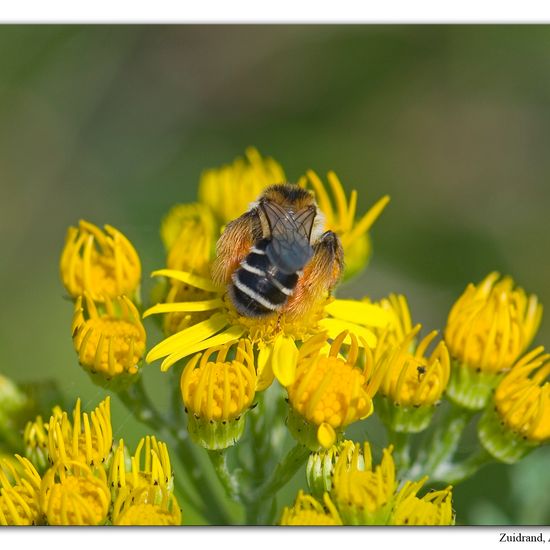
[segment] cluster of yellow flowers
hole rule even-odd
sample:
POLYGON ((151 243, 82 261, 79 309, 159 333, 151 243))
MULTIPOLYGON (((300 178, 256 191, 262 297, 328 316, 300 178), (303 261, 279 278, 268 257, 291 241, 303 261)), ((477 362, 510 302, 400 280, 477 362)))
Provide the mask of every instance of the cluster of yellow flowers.
POLYGON ((281 525, 454 525, 454 514, 450 486, 438 491, 432 491, 419 498, 418 493, 427 480, 427 476, 416 482, 406 481, 399 489, 395 466, 392 456, 392 448, 384 449, 380 464, 373 469, 370 445, 365 442, 363 446, 348 440, 344 440, 336 446, 327 451, 324 450, 310 455, 307 466, 307 477, 312 495, 300 491, 294 506, 283 509, 281 525))
POLYGON ((81 364, 90 374, 96 383, 109 382, 114 378, 121 386, 131 383, 138 371, 138 366, 144 354, 146 345, 146 333, 141 321, 139 288, 141 277, 141 263, 135 248, 121 232, 110 226, 105 226, 105 231, 86 221, 80 221, 79 226, 69 228, 60 261, 60 272, 63 283, 74 303, 74 311, 72 327, 73 342, 81 364))
MULTIPOLYGON (((153 305, 141 313, 139 257, 130 241, 110 225, 103 231, 87 221, 69 229, 60 264, 62 281, 74 302, 72 335, 79 362, 98 383, 126 398, 128 389, 140 383, 140 365, 146 349, 146 332, 140 318, 159 314, 165 338, 147 351, 146 362, 161 360, 161 371, 176 370, 190 440, 206 449, 229 496, 253 510, 289 478, 289 472, 308 460, 307 479, 311 494, 300 492, 293 507, 284 508, 280 524, 392 524, 442 525, 454 523, 451 485, 476 471, 487 459, 513 463, 550 438, 550 357, 541 347, 528 351, 542 318, 542 305, 507 278, 493 272, 477 285, 470 284, 451 309, 441 339, 436 330, 420 337, 422 326, 413 322, 405 296, 394 294, 382 299, 338 299, 328 293, 314 297, 302 315, 252 318, 241 315, 210 275, 218 239, 227 224, 242 214, 268 185, 287 181, 280 164, 251 149, 230 165, 206 171, 201 177, 197 203, 175 205, 160 224, 167 265, 152 274, 160 279, 153 292, 153 305), (258 435, 260 423, 269 431, 264 394, 272 387, 279 402, 287 401, 286 416, 278 422, 296 441, 299 460, 282 461, 267 481, 254 472, 235 478, 228 469, 225 452, 248 436, 252 453, 272 454, 282 448, 277 436, 258 435), (379 466, 373 468, 370 446, 346 440, 346 427, 376 413, 387 429, 388 443, 379 466), (480 456, 466 464, 452 461, 463 429, 477 412, 480 456), (413 462, 408 437, 431 428, 431 438, 413 462), (417 496, 429 478, 446 484, 444 489, 417 496), (436 406, 446 399, 447 417, 433 421, 436 406), (257 404, 261 406, 250 416, 253 425, 247 432, 246 417, 257 404), (246 489, 246 478, 257 484, 246 489)), ((180 523, 180 511, 174 496, 166 446, 151 437, 141 442, 131 460, 126 456, 123 442, 112 452, 108 398, 94 413, 81 419, 78 401, 72 425, 66 414, 56 409, 48 423, 38 418, 26 427, 27 458, 2 462, 0 520, 6 523, 180 523), (145 444, 146 467, 140 467, 140 452, 145 444)), ((361 219, 356 219, 357 191, 347 194, 335 173, 329 172, 326 184, 311 170, 296 184, 312 192, 324 217, 324 229, 337 233, 345 253, 344 280, 358 273, 368 262, 371 249, 369 231, 390 199, 382 196, 361 219)), ((172 434, 182 431, 175 419, 172 434)), ((132 402, 139 414, 139 399, 132 402)))
POLYGON ((91 414, 81 412, 81 404, 78 398, 71 420, 67 412, 55 407, 48 422, 39 417, 27 424, 24 433, 25 457, 17 455, 0 459, 0 525, 181 525, 181 512, 173 491, 173 477, 166 444, 151 436, 141 439, 134 453, 131 457, 122 438, 114 450, 110 411, 110 398, 106 397, 91 414))

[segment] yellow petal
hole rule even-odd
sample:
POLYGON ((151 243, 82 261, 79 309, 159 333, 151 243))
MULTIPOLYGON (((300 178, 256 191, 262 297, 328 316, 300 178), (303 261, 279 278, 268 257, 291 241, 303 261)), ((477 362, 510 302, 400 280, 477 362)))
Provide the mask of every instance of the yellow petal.
MULTIPOLYGON (((376 335, 371 331, 365 327, 350 322, 332 318, 321 319, 319 323, 321 327, 327 331, 330 338, 334 339, 342 332, 346 330, 354 334, 358 337, 358 342, 359 346, 363 347, 362 339, 364 339, 367 344, 370 348, 376 347, 377 341, 376 335)), ((349 344, 351 343, 351 339, 348 333, 343 343, 349 344)))
POLYGON ((293 338, 280 335, 274 341, 271 364, 274 375, 283 387, 287 387, 294 382, 296 374, 296 366, 298 355, 298 350, 294 342, 293 338))
POLYGON ((181 312, 192 312, 213 310, 223 306, 223 301, 219 298, 209 300, 201 300, 185 302, 163 303, 158 304, 146 310, 143 314, 143 319, 151 315, 160 313, 181 312))
POLYGON ((360 419, 362 420, 370 416, 374 411, 374 406, 372 400, 370 400, 370 405, 369 409, 360 419))
POLYGON ((327 449, 331 447, 335 443, 336 439, 336 434, 334 428, 330 424, 323 422, 319 427, 317 431, 317 438, 319 443, 323 448, 327 449))
POLYGON ((257 361, 257 391, 262 391, 269 387, 272 384, 274 377, 272 366, 272 356, 273 348, 270 346, 265 346, 259 350, 257 361))
POLYGON ((174 279, 190 285, 196 288, 212 292, 216 292, 220 289, 214 285, 210 279, 186 272, 177 270, 165 269, 153 271, 151 276, 162 276, 174 279))
POLYGON ((185 329, 165 339, 151 349, 146 357, 146 361, 150 363, 155 360, 168 355, 186 346, 205 340, 221 330, 228 324, 228 320, 225 314, 216 313, 208 319, 185 329))
POLYGON ((371 326, 379 328, 383 328, 389 324, 391 320, 391 316, 389 312, 383 308, 377 305, 355 300, 336 299, 325 307, 325 311, 334 317, 341 320, 348 321, 365 326, 371 326))
POLYGON ((390 200, 390 196, 386 195, 377 201, 357 223, 350 233, 343 236, 342 240, 342 244, 345 248, 350 244, 360 235, 367 232, 378 218, 390 200))
POLYGON ((175 352, 168 356, 161 364, 161 371, 166 371, 175 363, 183 358, 208 348, 225 344, 235 340, 242 336, 246 330, 245 328, 239 325, 236 325, 229 328, 225 331, 200 342, 197 342, 175 352))

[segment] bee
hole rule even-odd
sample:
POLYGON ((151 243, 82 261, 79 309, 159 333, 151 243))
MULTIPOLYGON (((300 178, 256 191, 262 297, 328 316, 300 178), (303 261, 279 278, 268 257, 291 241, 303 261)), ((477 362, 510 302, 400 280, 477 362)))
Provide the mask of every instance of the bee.
POLYGON ((323 232, 324 218, 310 192, 294 184, 281 184, 268 187, 243 215, 228 224, 218 241, 216 247, 217 256, 213 264, 212 276, 215 283, 227 286, 229 298, 240 315, 251 318, 257 318, 284 313, 290 317, 302 315, 319 300, 327 296, 339 280, 343 269, 343 250, 338 236, 332 231, 323 232))

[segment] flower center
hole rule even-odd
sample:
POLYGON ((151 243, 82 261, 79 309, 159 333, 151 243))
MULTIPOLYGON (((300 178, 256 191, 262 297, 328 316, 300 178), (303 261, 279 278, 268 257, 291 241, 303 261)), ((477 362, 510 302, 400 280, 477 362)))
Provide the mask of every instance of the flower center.
POLYGON ((288 389, 289 399, 294 409, 311 422, 317 425, 328 423, 334 428, 341 427, 366 416, 371 412, 372 406, 371 398, 364 387, 366 382, 365 377, 360 370, 335 357, 327 357, 321 356, 315 360, 298 366, 295 382, 288 389))
POLYGON ((241 363, 234 361, 221 363, 209 362, 205 365, 193 370, 187 379, 185 387, 184 402, 192 412, 200 417, 215 420, 229 420, 236 417, 251 404, 255 390, 252 379, 246 369, 241 363))
POLYGON ((155 505, 146 503, 130 506, 117 520, 115 524, 118 525, 140 525, 142 526, 179 525, 180 522, 174 520, 174 514, 155 505))
POLYGON ((74 340, 75 348, 79 354, 81 364, 95 371, 100 371, 112 375, 128 372, 132 374, 138 371, 137 365, 145 350, 145 345, 142 332, 135 324, 125 320, 109 317, 101 317, 87 320, 79 329, 74 340))
POLYGON ((66 466, 60 463, 59 467, 51 469, 45 476, 42 488, 41 505, 50 525, 99 525, 105 521, 110 503, 110 495, 104 478, 98 478, 83 464, 76 464, 77 475, 62 474, 57 482, 54 477, 66 466))
POLYGON ((298 316, 285 313, 272 315, 260 318, 252 318, 239 315, 226 294, 223 298, 229 320, 231 325, 239 325, 245 327, 248 333, 248 337, 254 345, 259 343, 269 345, 274 342, 278 335, 283 335, 287 337, 291 337, 297 341, 303 341, 309 336, 320 331, 319 321, 325 317, 324 309, 326 305, 331 299, 322 300, 312 305, 310 309, 298 316))

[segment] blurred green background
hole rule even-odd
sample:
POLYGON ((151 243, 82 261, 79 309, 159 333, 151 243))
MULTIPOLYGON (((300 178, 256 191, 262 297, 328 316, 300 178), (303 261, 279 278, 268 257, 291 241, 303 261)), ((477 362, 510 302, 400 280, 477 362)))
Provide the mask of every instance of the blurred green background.
MULTIPOLYGON (((247 26, 191 26, 0 26, 0 222, 2 310, 0 321, 1 372, 19 382, 55 379, 71 408, 78 395, 87 408, 95 407, 106 392, 92 385, 77 363, 70 336, 71 303, 65 299, 58 273, 58 260, 67 227, 84 218, 100 225, 108 222, 127 234, 140 254, 145 275, 164 264, 164 255, 158 233, 160 219, 174 203, 194 200, 201 170, 234 160, 250 144, 281 162, 291 182, 311 167, 322 175, 333 168, 348 188, 358 188, 360 212, 388 192, 393 200, 373 230, 374 254, 365 274, 340 289, 340 296, 371 295, 375 300, 396 291, 407 295, 414 319, 428 329, 443 328, 450 305, 469 281, 478 281, 493 269, 510 275, 545 304, 550 303, 549 209, 550 203, 550 26, 247 26)), ((489 466, 454 490, 454 504, 459 524, 550 524, 549 449, 540 449, 516 466, 489 466)), ((133 444, 150 430, 134 421, 116 399, 112 406, 115 434, 133 444)), ((153 364, 144 374, 161 408, 167 381, 153 364)), ((550 343, 550 323, 544 318, 536 343, 550 343)), ((281 504, 291 503, 296 492, 285 491, 281 504)), ((145 276, 144 297, 152 284, 145 276)), ((156 332, 148 344, 159 341, 156 332)))

